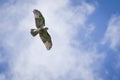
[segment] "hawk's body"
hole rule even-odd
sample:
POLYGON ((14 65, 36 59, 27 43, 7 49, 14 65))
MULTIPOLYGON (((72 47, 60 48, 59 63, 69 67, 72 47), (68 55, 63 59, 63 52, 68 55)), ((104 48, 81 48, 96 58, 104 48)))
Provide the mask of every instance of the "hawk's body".
POLYGON ((48 50, 50 50, 52 46, 52 43, 51 38, 48 32, 47 33, 48 28, 46 27, 45 26, 45 20, 40 11, 39 11, 35 9, 33 12, 35 17, 35 21, 37 29, 31 29, 31 32, 32 36, 36 36, 38 33, 40 37, 48 50))

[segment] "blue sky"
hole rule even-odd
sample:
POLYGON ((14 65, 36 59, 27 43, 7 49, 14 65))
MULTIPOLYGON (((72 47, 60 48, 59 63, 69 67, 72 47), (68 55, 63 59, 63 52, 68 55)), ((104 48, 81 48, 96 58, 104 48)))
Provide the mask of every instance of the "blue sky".
POLYGON ((119 37, 120 31, 120 10, 119 5, 120 1, 116 0, 107 1, 99 0, 50 0, 35 0, 37 1, 29 0, 1 0, 0 3, 0 30, 1 28, 0 35, 0 80, 120 80, 120 62, 119 64, 120 58, 120 35, 119 37), (30 33, 30 28, 35 28, 34 17, 33 12, 32 14, 33 9, 37 9, 41 11, 46 21, 46 25, 49 29, 48 31, 52 37, 53 45, 52 49, 49 51, 47 51, 39 37, 37 36, 33 38, 30 33))

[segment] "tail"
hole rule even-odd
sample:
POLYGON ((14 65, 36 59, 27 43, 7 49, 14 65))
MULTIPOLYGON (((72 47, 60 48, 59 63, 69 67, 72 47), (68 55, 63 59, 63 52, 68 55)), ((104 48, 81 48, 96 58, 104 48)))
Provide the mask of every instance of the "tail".
POLYGON ((34 37, 40 32, 36 29, 31 29, 31 35, 34 37))

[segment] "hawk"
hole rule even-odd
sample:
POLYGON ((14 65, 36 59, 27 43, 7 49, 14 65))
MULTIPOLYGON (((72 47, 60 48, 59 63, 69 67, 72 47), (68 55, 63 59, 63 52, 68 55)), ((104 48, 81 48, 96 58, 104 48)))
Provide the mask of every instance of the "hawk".
POLYGON ((41 39, 45 45, 48 51, 49 50, 50 50, 52 46, 52 42, 51 37, 47 31, 48 29, 49 28, 45 27, 45 20, 43 16, 39 10, 35 9, 34 8, 33 13, 35 18, 35 22, 37 29, 31 29, 31 34, 34 38, 38 33, 41 39))

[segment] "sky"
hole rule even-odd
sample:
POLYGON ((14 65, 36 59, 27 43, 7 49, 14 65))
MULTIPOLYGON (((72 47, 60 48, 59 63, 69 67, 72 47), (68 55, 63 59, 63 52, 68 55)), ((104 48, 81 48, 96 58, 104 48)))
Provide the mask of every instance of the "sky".
POLYGON ((120 1, 116 0, 105 0, 107 1, 101 0, 0 0, 0 58, 0 80, 120 80, 120 50, 120 10, 119 5, 120 1), (34 38, 30 33, 30 29, 35 28, 35 22, 33 13, 33 9, 37 9, 41 11, 45 19, 46 26, 49 28, 48 31, 51 36, 53 44, 52 48, 48 51, 45 47, 38 35, 34 38))

